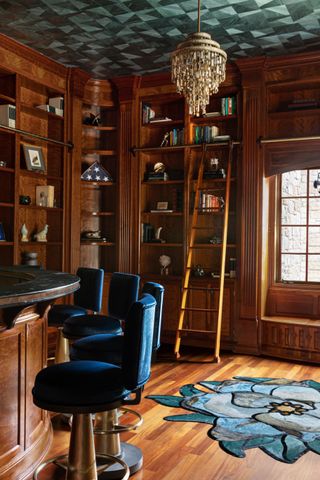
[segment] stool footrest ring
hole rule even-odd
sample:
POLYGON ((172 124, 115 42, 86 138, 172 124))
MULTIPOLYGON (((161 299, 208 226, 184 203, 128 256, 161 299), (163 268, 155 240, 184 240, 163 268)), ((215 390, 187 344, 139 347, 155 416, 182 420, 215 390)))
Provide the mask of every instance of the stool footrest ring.
POLYGON ((107 430, 94 429, 94 435, 116 434, 119 433, 134 430, 140 426, 143 422, 143 419, 141 415, 137 412, 131 409, 123 407, 121 407, 120 411, 124 414, 128 413, 137 417, 137 421, 134 423, 125 425, 114 425, 114 428, 107 430))

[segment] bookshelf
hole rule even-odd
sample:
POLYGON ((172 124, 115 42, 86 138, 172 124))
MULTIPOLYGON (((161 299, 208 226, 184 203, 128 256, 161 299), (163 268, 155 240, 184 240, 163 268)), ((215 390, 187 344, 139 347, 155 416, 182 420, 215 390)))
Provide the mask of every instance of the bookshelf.
MULTIPOLYGON (((227 249, 226 276, 223 334, 224 344, 230 346, 232 342, 232 330, 234 311, 232 301, 235 295, 237 279, 234 270, 231 279, 229 269, 231 262, 233 270, 239 250, 237 210, 238 201, 237 178, 237 170, 240 159, 239 147, 241 127, 239 120, 241 100, 238 88, 230 86, 211 98, 207 116, 198 118, 189 116, 187 108, 182 97, 173 93, 154 95, 154 88, 150 90, 150 96, 144 95, 140 97, 139 120, 139 145, 135 152, 139 160, 139 174, 140 236, 138 258, 138 270, 143 280, 153 279, 165 285, 163 340, 172 344, 177 326, 180 306, 181 288, 187 253, 188 239, 197 173, 201 156, 203 142, 207 142, 207 163, 213 156, 219 159, 219 169, 225 168, 228 156, 229 138, 235 140, 232 176, 232 195, 229 220, 229 237, 227 249), (168 268, 162 269, 160 262, 162 256, 169 257, 168 268), (155 174, 157 167, 162 164, 167 177, 155 174), (231 110, 222 110, 228 98, 231 110), (167 206, 163 212, 158 207, 159 203, 167 206), (154 117, 160 121, 151 121, 154 117)), ((216 308, 217 298, 219 252, 222 247, 217 238, 222 235, 223 209, 206 208, 204 204, 201 210, 191 283, 195 286, 205 284, 211 289, 210 293, 190 295, 189 304, 201 308, 216 308), (195 272, 198 265, 204 268, 204 276, 200 278, 195 272), (213 236, 217 239, 216 243, 210 242, 213 236)), ((218 198, 219 192, 224 190, 225 178, 204 179, 204 190, 218 198)), ((208 339, 200 335, 188 339, 186 343, 202 346, 209 346, 208 339)), ((200 324, 207 325, 211 320, 207 313, 200 313, 200 324)), ((190 329, 195 320, 190 312, 187 321, 190 329)), ((196 322, 199 329, 199 314, 196 322)))

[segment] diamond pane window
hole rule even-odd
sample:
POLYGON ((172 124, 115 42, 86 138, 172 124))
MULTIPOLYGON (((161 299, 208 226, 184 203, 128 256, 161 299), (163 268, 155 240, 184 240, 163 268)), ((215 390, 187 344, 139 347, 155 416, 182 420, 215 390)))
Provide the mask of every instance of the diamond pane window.
POLYGON ((280 281, 301 282, 320 282, 320 194, 314 183, 317 180, 320 170, 310 169, 306 170, 297 170, 281 174, 280 201, 281 208, 280 215, 280 271, 279 273, 280 281))

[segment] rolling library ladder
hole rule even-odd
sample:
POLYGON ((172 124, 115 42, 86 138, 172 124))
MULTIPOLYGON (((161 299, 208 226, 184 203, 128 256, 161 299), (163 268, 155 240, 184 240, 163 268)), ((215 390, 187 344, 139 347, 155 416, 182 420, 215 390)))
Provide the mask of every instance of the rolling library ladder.
MULTIPOLYGON (((231 173, 232 161, 233 143, 230 139, 228 147, 227 174, 226 172, 224 195, 224 214, 222 240, 220 255, 220 281, 218 287, 205 287, 189 285, 192 268, 192 260, 195 247, 196 231, 204 227, 198 226, 198 217, 199 211, 203 211, 204 207, 200 203, 200 195, 207 190, 214 191, 214 187, 207 189, 203 187, 203 182, 204 168, 207 150, 207 145, 203 143, 201 160, 196 185, 194 203, 190 230, 189 241, 186 264, 183 283, 183 287, 180 312, 175 344, 174 351, 176 358, 180 358, 180 346, 183 333, 190 333, 215 334, 214 362, 220 363, 220 348, 222 317, 224 288, 225 270, 229 214, 231 173), (192 290, 219 290, 218 311, 215 309, 188 307, 187 305, 188 293, 192 290), (185 327, 185 313, 189 311, 212 313, 212 329, 208 330, 189 328, 185 327), (217 322, 216 331, 214 331, 214 320, 213 315, 217 311, 217 322)), ((218 182, 217 191, 221 192, 221 182, 218 182)), ((191 164, 190 170, 192 173, 193 167, 191 164)), ((190 174, 188 179, 192 178, 192 174, 190 174)))

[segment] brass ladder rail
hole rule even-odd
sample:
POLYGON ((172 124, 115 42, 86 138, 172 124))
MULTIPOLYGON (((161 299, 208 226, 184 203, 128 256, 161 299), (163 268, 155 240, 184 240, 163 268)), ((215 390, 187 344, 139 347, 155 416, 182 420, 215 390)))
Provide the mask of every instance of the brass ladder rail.
MULTIPOLYGON (((194 288, 189 286, 190 277, 192 265, 192 257, 194 249, 198 218, 200 192, 202 189, 204 166, 207 147, 204 143, 202 150, 202 155, 198 174, 191 225, 191 231, 188 249, 186 265, 183 283, 183 287, 179 319, 176 335, 174 353, 177 359, 180 358, 180 350, 182 333, 186 332, 195 333, 208 333, 213 334, 214 330, 201 330, 184 328, 185 311, 192 311, 217 312, 217 326, 215 339, 214 362, 220 363, 220 350, 222 318, 224 290, 225 268, 229 216, 230 194, 231 173, 233 145, 232 140, 229 143, 229 149, 225 190, 224 220, 221 253, 220 276, 219 293, 218 309, 210 309, 186 308, 188 292, 194 288)), ((189 184, 192 177, 192 173, 194 160, 191 160, 189 174, 189 184)), ((208 288, 199 288, 199 290, 207 290, 208 288)))

